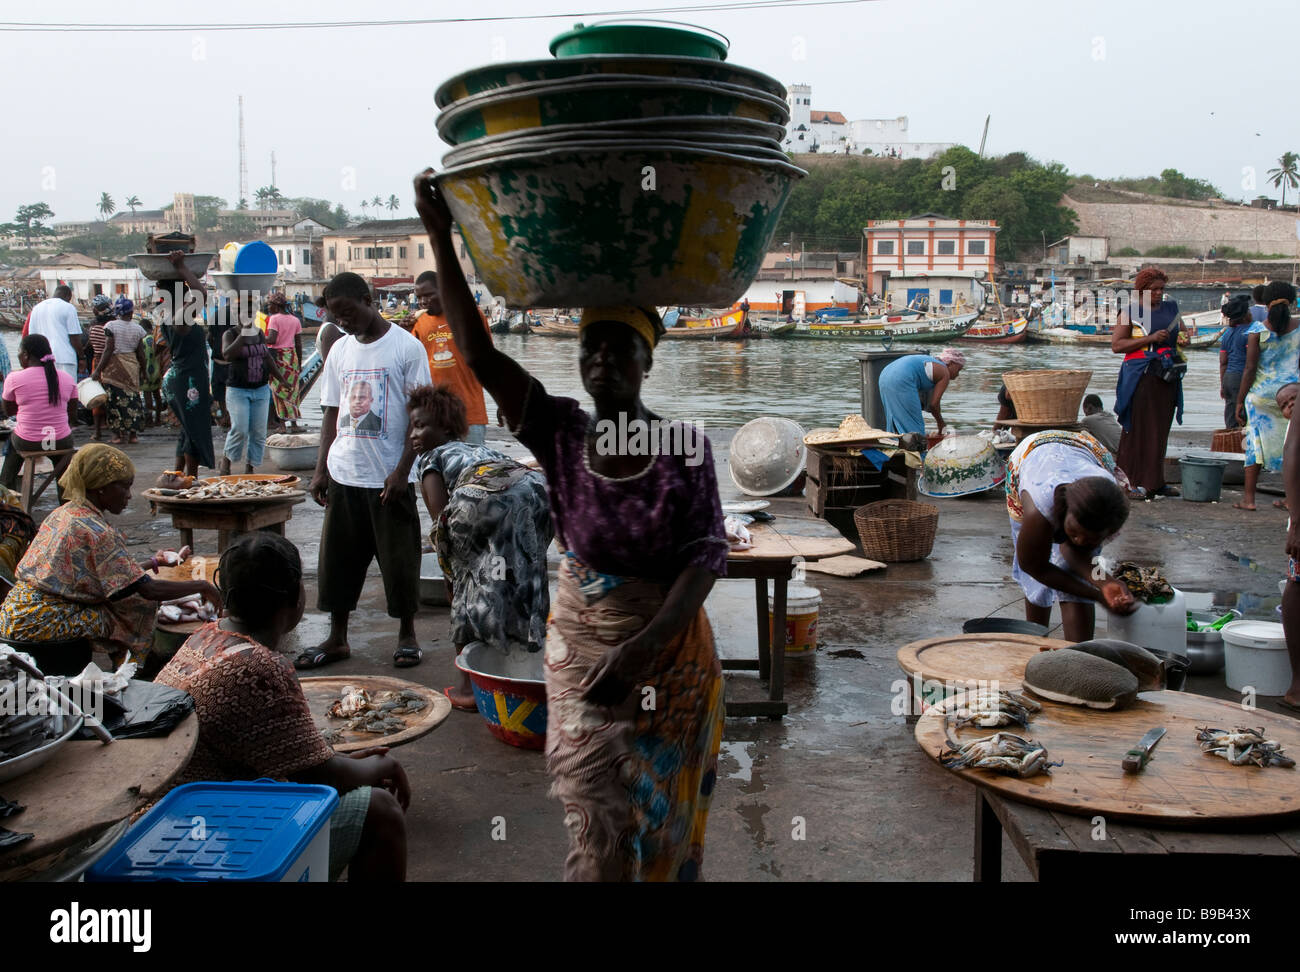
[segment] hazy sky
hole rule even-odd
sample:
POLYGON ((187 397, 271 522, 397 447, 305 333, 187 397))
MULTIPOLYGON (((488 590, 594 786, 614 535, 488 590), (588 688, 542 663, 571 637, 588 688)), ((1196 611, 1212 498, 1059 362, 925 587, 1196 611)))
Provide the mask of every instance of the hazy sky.
MULTIPOLYGON (((659 14, 719 30, 731 39, 730 61, 813 86, 813 108, 842 111, 848 119, 909 116, 916 141, 954 141, 977 148, 985 115, 992 114, 987 150, 994 155, 1017 150, 1099 176, 1155 174, 1169 165, 1215 184, 1230 197, 1268 192, 1264 173, 1285 150, 1300 151, 1300 130, 1293 103, 1300 75, 1300 20, 1294 0, 1087 0, 879 0, 855 4, 659 14), (1256 189, 1242 184, 1249 167, 1256 171, 1256 189)), ((278 187, 286 194, 330 198, 357 212, 360 200, 396 193, 411 216, 410 175, 448 150, 435 132, 433 90, 452 74, 493 61, 548 58, 548 41, 580 19, 600 20, 604 11, 640 9, 627 0, 610 0, 561 19, 309 30, 43 33, 0 31, 0 58, 6 80, 0 221, 11 219, 16 206, 40 200, 52 206, 56 221, 93 218, 101 190, 119 204, 135 193, 147 208, 159 208, 177 191, 224 196, 233 206, 238 196, 237 95, 244 94, 249 191, 271 182, 270 155, 276 153, 278 187), (355 188, 345 188, 346 168, 355 172, 355 188)), ((517 16, 554 12, 564 0, 488 0, 475 4, 401 0, 320 0, 310 5, 244 0, 210 4, 81 0, 22 5, 8 0, 4 19, 47 23, 173 24, 517 16)))

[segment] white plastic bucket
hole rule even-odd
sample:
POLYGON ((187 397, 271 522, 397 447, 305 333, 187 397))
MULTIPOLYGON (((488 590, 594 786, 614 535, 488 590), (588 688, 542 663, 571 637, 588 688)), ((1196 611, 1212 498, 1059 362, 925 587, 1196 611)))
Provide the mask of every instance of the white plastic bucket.
MULTIPOLYGON (((813 654, 817 643, 817 628, 821 598, 819 590, 802 584, 794 583, 787 587, 785 650, 786 656, 799 656, 813 654)), ((774 629, 774 595, 772 582, 769 582, 768 606, 769 610, 769 632, 771 643, 775 649, 777 638, 774 629)))
POLYGON ((1249 687, 1262 696, 1283 696, 1291 684, 1292 672, 1283 627, 1280 623, 1254 620, 1239 620, 1225 625, 1221 631, 1225 650, 1225 679, 1227 686, 1235 691, 1241 691, 1249 687))
POLYGON ((107 401, 108 395, 106 390, 100 382, 89 377, 77 383, 76 390, 80 404, 87 409, 93 409, 102 405, 107 401))
POLYGON ((1175 589, 1173 600, 1162 604, 1140 604, 1136 612, 1130 615, 1108 614, 1107 623, 1109 637, 1147 648, 1164 651, 1180 655, 1187 655, 1186 604, 1183 593, 1175 589))

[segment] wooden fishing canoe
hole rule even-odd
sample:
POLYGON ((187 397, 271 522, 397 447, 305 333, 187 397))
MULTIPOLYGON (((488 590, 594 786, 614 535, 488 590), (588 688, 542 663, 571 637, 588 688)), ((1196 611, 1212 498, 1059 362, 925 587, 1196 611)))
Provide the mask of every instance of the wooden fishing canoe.
POLYGON ((788 335, 793 338, 840 339, 875 339, 888 343, 938 343, 960 337, 972 326, 978 314, 973 311, 965 314, 942 318, 870 324, 812 324, 806 329, 797 329, 788 335))
POLYGON ((983 344, 1015 344, 1025 341, 1029 333, 1026 319, 1022 317, 1013 321, 976 323, 959 338, 958 340, 976 342, 983 344))
POLYGON ((711 340, 744 338, 745 334, 745 311, 735 310, 725 314, 708 318, 689 318, 679 317, 676 326, 667 329, 663 337, 667 339, 711 340))

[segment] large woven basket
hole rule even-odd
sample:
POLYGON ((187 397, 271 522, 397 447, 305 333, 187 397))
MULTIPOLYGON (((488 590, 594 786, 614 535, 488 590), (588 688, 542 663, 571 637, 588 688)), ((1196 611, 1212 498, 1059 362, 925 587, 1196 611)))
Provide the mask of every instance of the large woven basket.
POLYGON ((1052 422, 1071 423, 1075 422, 1092 373, 1087 370, 1036 370, 1005 373, 1002 377, 1016 409, 1017 419, 1026 422, 1052 422))
POLYGON ((936 536, 939 513, 938 506, 906 500, 894 499, 874 502, 857 509, 854 514, 854 521, 858 531, 865 557, 884 562, 903 562, 923 559, 930 554, 936 536))
POLYGON ((1211 450, 1215 452, 1244 453, 1244 427, 1234 429, 1221 429, 1213 432, 1211 450))

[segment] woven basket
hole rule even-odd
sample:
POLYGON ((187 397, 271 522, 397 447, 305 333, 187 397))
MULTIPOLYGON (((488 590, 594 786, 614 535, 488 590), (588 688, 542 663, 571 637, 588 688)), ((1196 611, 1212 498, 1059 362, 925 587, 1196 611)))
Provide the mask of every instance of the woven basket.
POLYGON ((1090 370, 1036 370, 1005 373, 1002 377, 1016 409, 1017 418, 1024 422, 1043 423, 1055 422, 1070 423, 1076 421, 1081 403, 1092 375, 1090 370))
POLYGON ((1213 434, 1211 448, 1213 452, 1244 453, 1244 428, 1216 430, 1213 434))
POLYGON ((893 499, 874 502, 855 510, 854 517, 865 557, 885 562, 903 562, 923 559, 930 554, 936 534, 939 515, 938 506, 906 500, 893 499))

